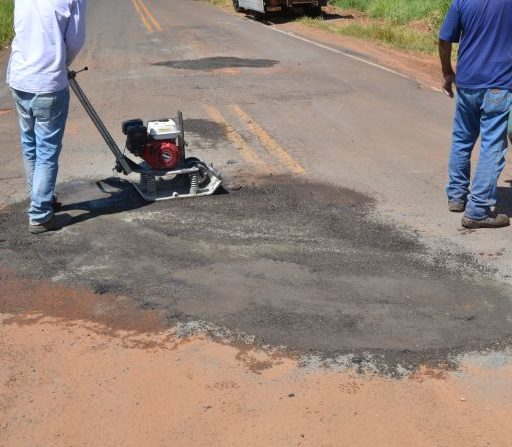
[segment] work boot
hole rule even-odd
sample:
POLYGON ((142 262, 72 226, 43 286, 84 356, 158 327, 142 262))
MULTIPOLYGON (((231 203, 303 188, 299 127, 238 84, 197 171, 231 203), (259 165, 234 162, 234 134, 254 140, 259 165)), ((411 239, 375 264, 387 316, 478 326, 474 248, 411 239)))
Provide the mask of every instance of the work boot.
POLYGON ((72 220, 70 215, 66 214, 56 215, 54 214, 50 220, 44 223, 40 224, 29 224, 29 229, 30 233, 35 234, 39 234, 44 233, 50 231, 57 231, 66 226, 70 224, 72 220))
POLYGON ((493 217, 488 217, 481 220, 477 220, 471 219, 465 216, 463 217, 461 222, 463 227, 468 229, 489 228, 498 228, 505 227, 510 225, 510 220, 508 216, 504 214, 498 214, 493 217))
POLYGON ((448 208, 450 212, 459 213, 463 212, 465 211, 466 203, 464 202, 457 202, 449 201, 448 204, 448 208))

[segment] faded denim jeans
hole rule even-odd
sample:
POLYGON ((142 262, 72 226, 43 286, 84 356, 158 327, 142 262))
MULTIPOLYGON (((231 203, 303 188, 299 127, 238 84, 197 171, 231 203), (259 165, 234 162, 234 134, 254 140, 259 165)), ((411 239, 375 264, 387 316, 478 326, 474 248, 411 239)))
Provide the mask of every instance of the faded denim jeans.
POLYGON ((31 202, 28 211, 29 219, 32 224, 40 224, 49 221, 53 215, 53 198, 58 170, 58 160, 62 147, 62 143, 69 106, 69 91, 67 88, 56 93, 38 94, 23 92, 11 89, 19 117, 22 150, 25 170, 28 184, 31 202))
POLYGON ((512 143, 512 108, 511 111, 509 118, 508 127, 508 136, 511 143, 512 143))
POLYGON ((468 89, 458 88, 455 115, 453 129, 453 137, 449 165, 449 182, 446 189, 448 200, 452 202, 467 202, 465 216, 471 219, 478 220, 484 219, 489 216, 490 208, 496 205, 498 179, 505 165, 505 157, 508 147, 507 134, 510 110, 512 105, 512 91, 497 89, 468 89), (470 160, 473 147, 481 134, 480 158, 470 187, 471 164, 470 160))

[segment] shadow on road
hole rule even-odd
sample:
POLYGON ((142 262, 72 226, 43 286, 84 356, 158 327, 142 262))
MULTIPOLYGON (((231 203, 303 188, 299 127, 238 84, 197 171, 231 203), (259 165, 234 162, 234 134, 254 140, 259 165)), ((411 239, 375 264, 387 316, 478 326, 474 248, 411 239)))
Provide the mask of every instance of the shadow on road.
MULTIPOLYGON (((59 200, 65 203, 57 210, 60 212, 66 212, 72 215, 73 219, 71 225, 73 225, 87 221, 103 215, 112 215, 137 210, 151 205, 155 202, 144 201, 129 182, 119 178, 112 177, 107 179, 95 182, 76 182, 60 185, 59 192, 59 200)), ((221 185, 217 190, 214 195, 223 195, 230 193, 221 185)))
POLYGON ((326 13, 324 12, 322 17, 324 21, 325 20, 329 20, 344 19, 350 20, 355 18, 354 15, 350 14, 344 14, 330 13, 326 13))
POLYGON ((352 14, 347 14, 329 13, 324 11, 317 16, 311 15, 307 15, 291 12, 284 13, 280 13, 273 15, 267 14, 264 20, 261 20, 261 22, 269 26, 283 24, 291 22, 296 20, 302 17, 306 17, 315 18, 325 21, 344 19, 350 20, 355 18, 352 14))
POLYGON ((498 194, 496 211, 499 213, 505 214, 512 218, 512 180, 507 180, 506 183, 510 186, 506 187, 498 187, 498 194))
POLYGON ((132 211, 149 205, 149 203, 143 200, 129 183, 118 178, 109 178, 91 184, 83 185, 71 184, 61 187, 59 194, 59 199, 66 203, 60 208, 59 212, 70 212, 73 216, 72 225, 86 221, 102 215, 106 215, 115 214, 128 211, 132 211), (84 211, 81 213, 73 213, 77 211, 84 211))

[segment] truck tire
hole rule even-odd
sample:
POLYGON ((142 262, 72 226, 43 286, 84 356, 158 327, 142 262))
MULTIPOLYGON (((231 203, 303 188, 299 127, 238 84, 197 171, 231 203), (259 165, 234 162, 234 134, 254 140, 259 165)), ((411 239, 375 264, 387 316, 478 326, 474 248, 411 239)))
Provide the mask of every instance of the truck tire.
POLYGON ((244 12, 244 9, 239 6, 239 1, 237 0, 232 0, 234 9, 237 13, 244 12))
POLYGON ((305 14, 310 17, 318 17, 322 15, 322 10, 321 6, 307 6, 305 9, 305 14))
POLYGON ((267 13, 255 11, 254 10, 253 15, 254 20, 259 21, 264 21, 267 17, 267 13))

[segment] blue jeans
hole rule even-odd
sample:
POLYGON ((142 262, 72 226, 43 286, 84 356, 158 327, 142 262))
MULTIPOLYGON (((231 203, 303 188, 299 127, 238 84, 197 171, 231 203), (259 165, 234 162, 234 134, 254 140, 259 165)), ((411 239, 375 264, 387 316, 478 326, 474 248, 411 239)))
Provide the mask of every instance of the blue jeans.
POLYGON ((69 90, 65 89, 55 93, 43 94, 29 93, 11 89, 18 113, 24 164, 31 201, 28 212, 31 224, 38 224, 45 223, 53 217, 52 203, 58 170, 58 161, 62 146, 62 142, 69 106, 69 90))
MULTIPOLYGON (((512 114, 511 112, 509 119, 508 126, 508 136, 511 143, 512 143, 512 114)), ((512 110, 510 111, 512 112, 512 110)))
POLYGON ((465 216, 475 220, 481 220, 488 217, 491 207, 496 205, 498 179, 505 165, 505 156, 508 148, 507 133, 509 115, 512 104, 512 91, 496 89, 468 89, 458 88, 455 116, 453 128, 453 137, 449 165, 449 182, 446 189, 449 202, 467 202, 465 216), (481 133, 481 145, 479 162, 470 189, 471 154, 475 144, 481 133))

